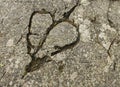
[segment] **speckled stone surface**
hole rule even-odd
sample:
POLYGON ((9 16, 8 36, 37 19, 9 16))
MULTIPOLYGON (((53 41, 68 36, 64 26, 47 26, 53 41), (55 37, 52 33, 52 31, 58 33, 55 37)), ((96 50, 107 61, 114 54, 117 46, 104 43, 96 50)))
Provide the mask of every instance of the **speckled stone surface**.
MULTIPOLYGON (((21 78, 24 72, 25 67, 31 60, 30 56, 27 53, 26 36, 27 32, 27 28, 32 11, 38 11, 44 8, 48 11, 53 12, 56 10, 55 17, 56 20, 62 18, 63 14, 70 9, 76 4, 77 0, 0 0, 0 87, 120 87, 120 0, 79 0, 79 4, 75 9, 70 16, 70 19, 75 21, 74 22, 79 25, 80 39, 79 43, 73 48, 62 52, 52 57, 53 61, 47 63, 38 70, 28 73, 22 80, 21 78), (58 66, 63 65, 61 68, 58 66)), ((73 26, 67 23, 61 23, 52 30, 49 35, 43 47, 46 50, 50 52, 54 50, 53 47, 55 45, 59 45, 61 46, 74 40, 76 36, 76 32, 73 26)), ((32 28, 32 32, 39 33, 40 36, 31 36, 31 42, 36 45, 48 26, 51 24, 52 20, 49 15, 35 15, 33 19, 32 28)), ((41 51, 36 55, 41 56, 46 52, 41 51)))

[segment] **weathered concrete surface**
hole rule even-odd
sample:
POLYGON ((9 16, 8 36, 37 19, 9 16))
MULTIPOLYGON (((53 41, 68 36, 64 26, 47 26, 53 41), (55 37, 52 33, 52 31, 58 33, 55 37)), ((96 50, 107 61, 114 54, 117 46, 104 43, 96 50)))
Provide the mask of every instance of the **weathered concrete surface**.
MULTIPOLYGON (((51 58, 56 61, 47 63, 42 67, 40 69, 30 73, 28 73, 22 80, 21 77, 23 74, 25 67, 32 59, 27 54, 26 39, 27 27, 31 13, 35 10, 40 10, 43 8, 47 10, 52 12, 52 11, 56 10, 55 19, 57 20, 62 17, 63 13, 67 11, 74 6, 77 0, 0 0, 0 87, 119 87, 120 85, 120 40, 119 36, 120 32, 120 0, 80 0, 80 5, 74 11, 71 15, 69 19, 74 19, 75 23, 79 25, 79 30, 81 34, 80 38, 80 42, 73 48, 62 52, 51 58), (63 66, 62 71, 58 69, 61 64, 63 66), (23 36, 19 43, 16 42, 23 36), (58 61, 62 61, 60 65, 58 61)), ((76 35, 74 28, 68 24, 62 23, 51 31, 44 46, 44 50, 52 51, 54 45, 63 45, 70 42, 75 39, 76 35)), ((33 23, 32 27, 33 32, 38 32, 41 36, 45 30, 51 23, 51 18, 46 15, 36 15, 33 19, 33 23)), ((36 44, 37 42, 42 36, 37 37, 31 37, 32 44, 36 44)), ((45 52, 40 52, 37 56, 41 56, 45 52)))

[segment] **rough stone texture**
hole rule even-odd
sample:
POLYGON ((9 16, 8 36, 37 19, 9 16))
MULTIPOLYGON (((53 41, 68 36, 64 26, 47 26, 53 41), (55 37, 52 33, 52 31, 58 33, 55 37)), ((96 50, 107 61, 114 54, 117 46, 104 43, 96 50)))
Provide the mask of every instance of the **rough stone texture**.
MULTIPOLYGON (((80 0, 80 4, 74 11, 71 15, 69 19, 74 19, 75 23, 79 24, 79 30, 81 34, 80 38, 80 42, 73 48, 62 52, 51 58, 56 61, 47 63, 42 67, 38 70, 27 74, 24 79, 20 79, 23 73, 26 65, 31 61, 31 59, 28 54, 27 56, 26 41, 25 37, 27 30, 26 28, 28 24, 31 13, 35 10, 40 10, 43 8, 48 11, 52 11, 56 10, 55 18, 56 20, 62 17, 63 13, 67 11, 74 6, 77 0, 0 0, 0 87, 120 87, 120 34, 120 0, 80 0), (62 71, 58 67, 63 64, 62 71), (16 42, 21 38, 19 43, 16 42), (57 63, 61 61, 61 64, 57 63)), ((63 45, 70 42, 76 38, 76 32, 74 31, 74 27, 66 23, 62 23, 53 29, 50 33, 44 46, 44 50, 45 49, 52 51, 54 45, 63 45)), ((51 18, 47 15, 36 15, 33 19, 33 24, 32 28, 33 32, 39 32, 40 36, 39 37, 35 36, 31 37, 32 44, 36 44, 42 36, 42 34, 45 30, 51 23, 51 18)), ((41 52, 37 55, 41 56, 45 53, 41 52)))

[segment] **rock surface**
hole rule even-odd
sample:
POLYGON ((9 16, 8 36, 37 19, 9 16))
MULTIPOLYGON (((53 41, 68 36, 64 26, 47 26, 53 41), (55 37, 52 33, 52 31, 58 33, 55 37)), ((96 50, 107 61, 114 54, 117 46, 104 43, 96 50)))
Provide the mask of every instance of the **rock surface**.
MULTIPOLYGON (((26 39, 27 31, 28 26, 30 17, 33 11, 40 11, 42 8, 52 13, 56 12, 55 13, 55 20, 58 20, 63 17, 63 14, 69 10, 75 5, 78 0, 0 0, 0 87, 119 87, 120 85, 120 26, 120 0, 79 0, 79 4, 70 15, 70 20, 74 20, 75 24, 79 25, 80 39, 79 43, 72 48, 64 51, 56 55, 51 57, 52 61, 44 64, 41 68, 32 72, 28 73, 25 77, 21 79, 24 72, 25 68, 31 61, 31 57, 27 53, 27 43, 26 39)), ((41 57, 47 53, 55 50, 54 47, 55 45, 62 46, 75 40, 76 36, 76 32, 74 27, 67 23, 63 22, 57 26, 50 32, 42 49, 38 52, 37 56, 41 57)), ((50 16, 46 14, 38 14, 33 17, 33 22, 31 27, 32 32, 40 34, 37 36, 34 35, 30 37, 31 42, 35 45, 39 43, 43 36, 46 29, 52 22, 52 20, 50 16)))

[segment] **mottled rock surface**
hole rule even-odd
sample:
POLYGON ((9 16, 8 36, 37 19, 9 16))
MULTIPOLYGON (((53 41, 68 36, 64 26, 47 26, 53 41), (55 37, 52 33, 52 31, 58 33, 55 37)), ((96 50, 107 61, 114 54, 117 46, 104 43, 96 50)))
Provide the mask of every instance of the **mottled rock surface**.
MULTIPOLYGON (((25 66, 31 61, 31 57, 27 54, 26 35, 30 17, 33 11, 40 11, 42 8, 52 13, 56 12, 55 13, 55 20, 58 20, 63 17, 63 14, 69 10, 75 5, 78 0, 0 0, 0 87, 120 87, 120 0, 79 0, 79 4, 71 14, 69 19, 74 21, 78 26, 79 24, 80 39, 79 43, 72 48, 64 51, 56 55, 51 57, 53 61, 46 63, 39 69, 29 73, 23 78, 21 79, 25 69, 25 66)), ((61 23, 52 30, 51 31, 42 49, 38 52, 37 56, 42 56, 48 52, 52 52, 54 49, 54 45, 62 46, 75 40, 76 36, 76 32, 74 27, 67 23, 61 23)), ((47 28, 52 22, 50 15, 44 14, 36 14, 33 19, 32 26, 32 32, 36 33, 37 32, 40 36, 34 36, 34 35, 29 38, 34 45, 38 44, 47 28)))

